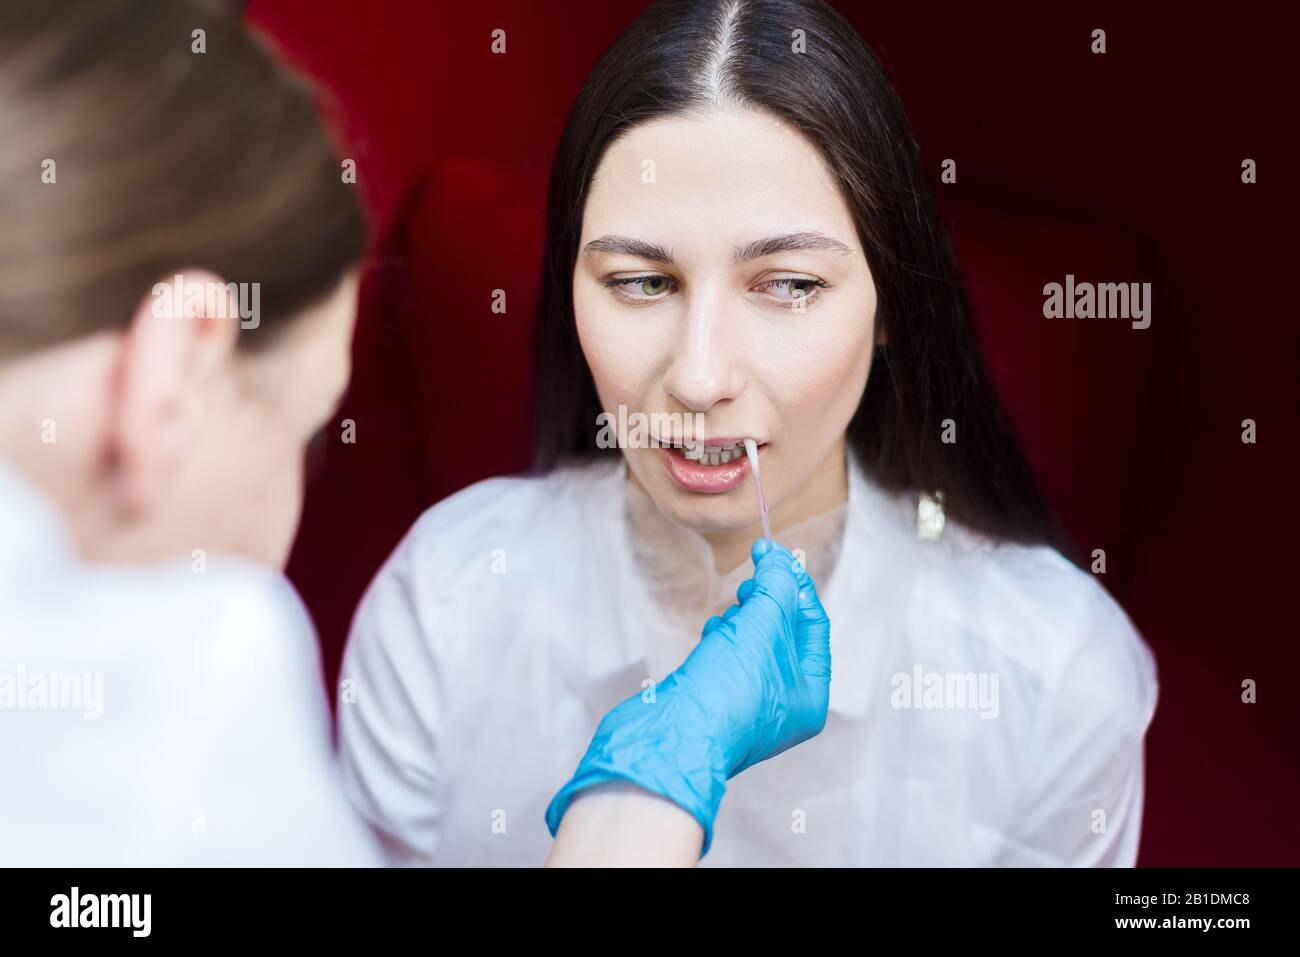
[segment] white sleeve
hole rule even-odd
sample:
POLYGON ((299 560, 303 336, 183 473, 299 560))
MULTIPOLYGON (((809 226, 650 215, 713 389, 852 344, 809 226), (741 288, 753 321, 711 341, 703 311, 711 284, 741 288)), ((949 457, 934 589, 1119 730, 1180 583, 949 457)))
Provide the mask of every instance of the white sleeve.
POLYGON ((414 531, 383 567, 365 595, 354 620, 340 676, 339 741, 346 794, 380 835, 392 864, 407 865, 429 864, 438 845, 444 795, 438 764, 437 746, 445 691, 436 655, 436 617, 421 600, 419 582, 428 580, 420 573, 414 531))
POLYGON ((241 582, 203 630, 202 660, 188 710, 195 744, 203 750, 194 774, 194 827, 197 863, 224 866, 371 866, 384 863, 373 834, 344 798, 332 742, 328 707, 321 681, 319 652, 312 625, 296 594, 282 577, 241 582))
POLYGON ((1154 714, 1158 690, 1154 659, 1118 605, 1096 585, 1096 601, 1081 636, 1053 679, 1045 686, 1035 726, 1035 738, 1023 779, 1027 783, 1007 825, 1008 848, 998 863, 1004 866, 1134 866, 1137 856, 1144 799, 1144 736, 1154 714))

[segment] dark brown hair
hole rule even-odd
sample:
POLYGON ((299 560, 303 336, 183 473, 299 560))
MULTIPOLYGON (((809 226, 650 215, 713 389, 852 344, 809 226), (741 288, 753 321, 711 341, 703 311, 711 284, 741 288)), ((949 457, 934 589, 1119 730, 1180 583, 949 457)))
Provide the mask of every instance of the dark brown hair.
POLYGON ((881 484, 889 488, 942 491, 947 512, 972 528, 1001 539, 1070 548, 1052 519, 989 381, 974 332, 961 279, 907 119, 885 73, 854 30, 835 9, 818 0, 664 0, 648 8, 609 48, 593 70, 569 115, 555 158, 549 188, 540 317, 535 344, 535 462, 544 471, 566 458, 595 456, 599 400, 576 333, 571 287, 586 199, 595 169, 612 141, 637 124, 722 103, 763 110, 783 120, 815 144, 836 178, 868 258, 878 293, 877 321, 885 336, 847 434, 850 447, 881 484), (941 442, 944 419, 957 422, 958 442, 941 442), (796 30, 803 31, 804 49, 795 50, 796 30))
POLYGON ((0 356, 125 325, 155 284, 188 267, 209 270, 230 283, 260 283, 260 325, 241 334, 242 344, 263 342, 289 318, 328 295, 366 250, 365 219, 354 186, 342 182, 340 162, 318 116, 311 87, 280 66, 226 5, 200 0, 5 0, 0 6, 0 340, 0 356), (54 160, 55 183, 41 182, 44 161, 54 160), (206 52, 192 52, 195 30, 203 30, 206 52))

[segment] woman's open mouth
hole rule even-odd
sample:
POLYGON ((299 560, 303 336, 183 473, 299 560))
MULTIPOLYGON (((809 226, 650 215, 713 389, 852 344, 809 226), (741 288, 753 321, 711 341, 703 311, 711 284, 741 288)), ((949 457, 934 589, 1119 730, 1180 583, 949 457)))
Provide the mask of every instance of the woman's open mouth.
MULTIPOLYGON (((708 494, 724 493, 744 483, 751 472, 743 438, 707 439, 689 448, 682 445, 665 446, 659 450, 669 474, 678 485, 689 491, 708 494)), ((758 447, 760 456, 766 444, 759 443, 758 447)))

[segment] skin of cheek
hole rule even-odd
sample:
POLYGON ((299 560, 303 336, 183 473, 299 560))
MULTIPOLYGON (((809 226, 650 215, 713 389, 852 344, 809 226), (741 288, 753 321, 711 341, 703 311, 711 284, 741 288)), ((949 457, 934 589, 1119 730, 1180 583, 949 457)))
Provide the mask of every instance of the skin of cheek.
MULTIPOLYGON (((664 411, 669 407, 655 397, 654 386, 661 380, 670 360, 670 346, 677 327, 669 315, 647 316, 643 313, 656 311, 655 307, 645 310, 608 303, 608 292, 593 280, 583 279, 579 284, 582 288, 575 291, 575 311, 580 344, 592 373, 603 410, 617 417, 619 405, 626 406, 628 413, 664 411)), ((627 437, 620 435, 620 446, 627 437)))
MULTIPOLYGON (((794 501, 810 481, 827 481, 823 470, 839 467, 840 462, 828 459, 837 448, 859 404, 871 364, 872 322, 866 322, 849 329, 838 325, 835 336, 819 336, 815 341, 801 344, 785 343, 778 349, 766 349, 752 360, 749 386, 769 400, 776 429, 762 464, 762 477, 769 510, 777 514, 783 505, 801 505, 794 501)), ((819 510, 814 508, 811 513, 791 516, 800 521, 819 510)))
MULTIPOLYGON (((602 410, 618 419, 618 408, 624 405, 629 414, 679 410, 664 397, 660 384, 671 360, 672 338, 678 334, 676 322, 660 308, 658 317, 644 315, 656 311, 655 307, 634 310, 610 302, 608 291, 599 282, 579 269, 575 275, 574 304, 578 339, 592 375, 602 410)), ((620 447, 633 475, 666 514, 688 525, 693 523, 681 511, 681 503, 672 502, 674 490, 667 487, 658 449, 627 449, 626 435, 619 435, 620 447)))
MULTIPOLYGON (((201 528, 218 537, 213 545, 281 567, 287 562, 301 517, 306 449, 309 442, 334 411, 348 379, 351 325, 331 315, 309 315, 294 320, 303 326, 285 331, 284 338, 255 354, 233 356, 228 375, 213 400, 203 447, 208 450, 193 480, 186 484, 190 500, 206 501, 201 528)), ((332 433, 329 440, 337 441, 340 433, 332 433)))
MULTIPOLYGON (((247 495, 257 504, 261 519, 246 526, 250 543, 264 560, 282 567, 287 561, 301 516, 306 448, 311 432, 304 431, 302 411, 281 401, 274 403, 264 394, 258 398, 255 412, 264 424, 266 434, 262 454, 257 457, 259 479, 251 468, 248 473, 247 495)), ((284 381, 291 382, 304 380, 293 378, 284 381)))
POLYGON ((349 382, 351 370, 351 346, 355 327, 359 278, 354 271, 325 303, 298 318, 287 343, 271 351, 271 361, 256 371, 259 379, 256 391, 264 420, 279 424, 280 437, 268 460, 265 507, 270 518, 263 536, 263 547, 269 559, 282 566, 287 562, 301 517, 307 447, 322 428, 327 442, 341 441, 341 431, 329 427, 349 382))
POLYGON ((326 441, 340 441, 341 431, 330 430, 327 425, 345 390, 350 372, 350 349, 354 303, 347 315, 333 313, 302 318, 304 335, 271 351, 269 360, 253 371, 249 397, 266 428, 268 445, 262 463, 260 490, 249 489, 250 494, 259 497, 259 509, 265 520, 248 528, 260 556, 282 567, 287 561, 301 516, 307 446, 319 430, 326 427, 326 441))

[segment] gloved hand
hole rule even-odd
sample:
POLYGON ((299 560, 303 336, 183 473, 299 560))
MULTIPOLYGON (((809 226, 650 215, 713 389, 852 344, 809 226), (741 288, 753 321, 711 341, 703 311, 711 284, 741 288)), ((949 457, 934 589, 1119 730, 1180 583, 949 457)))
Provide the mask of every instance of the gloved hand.
POLYGON ((581 789, 612 781, 627 781, 674 801, 697 818, 704 832, 701 858, 710 848, 714 821, 729 777, 814 736, 825 726, 829 700, 830 664, 830 624, 810 576, 784 547, 760 538, 751 549, 756 573, 737 589, 738 604, 706 622, 700 641, 685 662, 656 686, 625 700, 606 715, 571 780, 553 797, 545 816, 553 837, 571 800, 581 789))

